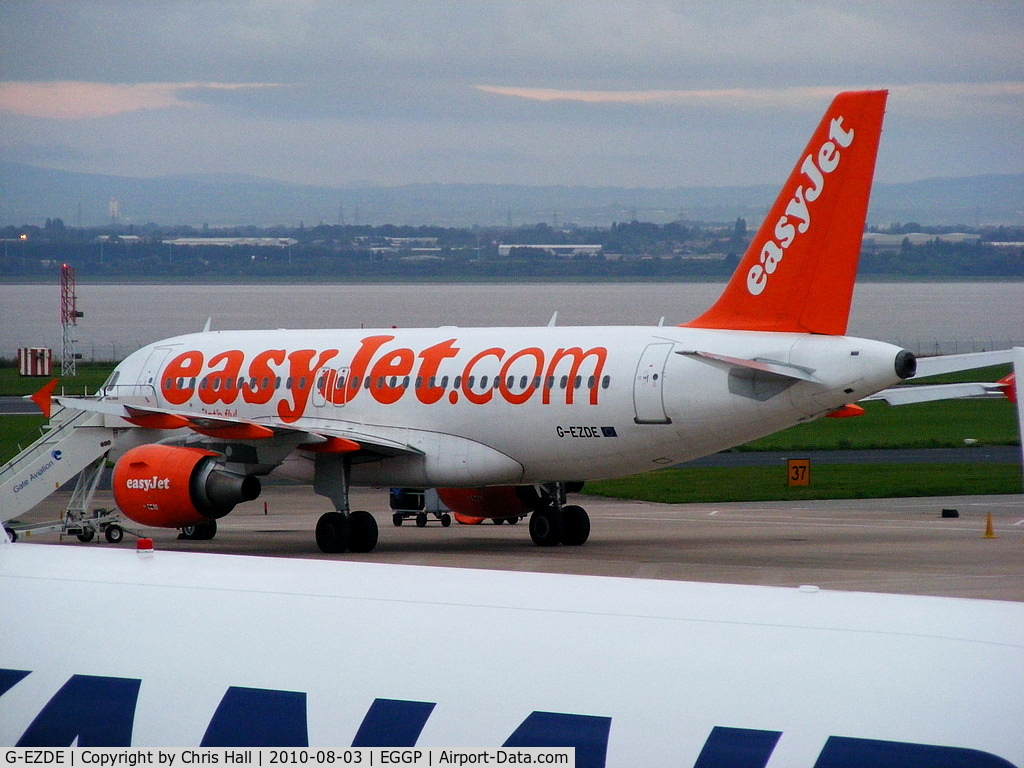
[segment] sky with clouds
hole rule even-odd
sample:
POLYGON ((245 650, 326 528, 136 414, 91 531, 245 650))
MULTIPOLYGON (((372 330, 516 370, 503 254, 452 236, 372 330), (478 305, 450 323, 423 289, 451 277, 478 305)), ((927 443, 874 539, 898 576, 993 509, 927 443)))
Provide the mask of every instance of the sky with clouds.
POLYGON ((391 185, 426 182, 655 187, 781 183, 835 91, 887 87, 890 95, 876 178, 886 182, 1024 171, 1024 3, 955 0, 702 2, 342 2, 307 0, 233 2, 4 0, 0 20, 0 159, 58 169, 144 177, 205 173, 239 173, 299 183, 333 186, 362 182, 391 185))

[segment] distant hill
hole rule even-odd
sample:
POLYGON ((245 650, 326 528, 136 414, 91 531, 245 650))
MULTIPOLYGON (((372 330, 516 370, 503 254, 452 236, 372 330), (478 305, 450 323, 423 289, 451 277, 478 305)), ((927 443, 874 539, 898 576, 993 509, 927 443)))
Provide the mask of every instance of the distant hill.
MULTIPOLYGON (((646 188, 557 186, 541 187, 493 184, 417 184, 395 187, 355 185, 334 188, 285 183, 241 175, 200 175, 142 178, 66 172, 0 161, 0 224, 41 224, 48 218, 61 218, 69 226, 95 226, 110 222, 110 200, 117 200, 120 224, 254 226, 337 224, 427 224, 452 227, 518 225, 541 222, 601 226, 637 219, 661 224, 676 220, 728 222, 744 216, 751 225, 760 221, 777 192, 777 186, 646 188)), ((1024 224, 1024 173, 956 178, 943 178, 896 184, 875 184, 868 223, 886 227, 895 222, 941 225, 1024 224)))

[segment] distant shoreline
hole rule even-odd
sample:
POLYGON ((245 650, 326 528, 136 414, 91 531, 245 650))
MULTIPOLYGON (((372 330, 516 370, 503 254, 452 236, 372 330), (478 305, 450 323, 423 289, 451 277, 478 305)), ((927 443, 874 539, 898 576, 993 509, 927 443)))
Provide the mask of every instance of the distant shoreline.
MULTIPOLYGON (((285 285, 406 285, 428 284, 433 285, 456 284, 472 285, 533 284, 543 285, 562 284, 725 284, 729 278, 718 276, 700 276, 675 279, 634 277, 568 276, 561 277, 468 276, 464 277, 390 277, 356 276, 347 279, 321 278, 292 279, 270 276, 263 278, 221 278, 217 277, 189 279, 161 277, 115 280, 82 276, 77 277, 77 285, 245 285, 262 286, 285 285)), ((905 276, 876 274, 858 277, 857 283, 896 284, 1024 283, 1024 277, 1008 276, 905 276)), ((60 281, 58 276, 48 279, 9 277, 0 274, 0 289, 6 285, 50 285, 60 281)))

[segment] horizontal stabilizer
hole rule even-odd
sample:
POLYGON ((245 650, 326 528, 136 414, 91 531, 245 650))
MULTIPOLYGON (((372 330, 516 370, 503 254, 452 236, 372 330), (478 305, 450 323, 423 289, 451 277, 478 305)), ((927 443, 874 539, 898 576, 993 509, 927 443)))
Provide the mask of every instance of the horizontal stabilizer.
POLYGON ((907 385, 890 388, 863 399, 883 401, 893 406, 962 398, 986 398, 1005 397, 1004 393, 997 383, 973 382, 931 385, 907 385))
POLYGON ((1013 356, 1013 349, 980 352, 928 357, 917 357, 917 368, 916 377, 919 378, 948 373, 975 369, 1012 362, 1013 356))

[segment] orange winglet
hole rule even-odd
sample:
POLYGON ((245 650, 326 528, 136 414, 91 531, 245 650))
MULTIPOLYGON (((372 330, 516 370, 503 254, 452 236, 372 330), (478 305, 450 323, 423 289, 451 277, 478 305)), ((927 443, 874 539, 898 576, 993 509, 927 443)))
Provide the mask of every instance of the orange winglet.
POLYGON ((52 394, 60 380, 54 378, 30 396, 27 397, 40 408, 45 418, 49 419, 51 415, 53 401, 52 394))
POLYGON ((1012 403, 1016 403, 1018 395, 1015 380, 1015 373, 1012 373, 997 382, 999 388, 1007 399, 1012 403))
POLYGON ((863 407, 855 404, 848 404, 826 414, 826 417, 835 418, 841 418, 856 417, 864 415, 866 411, 863 407))
POLYGON ((262 439, 273 437, 275 433, 272 429, 257 424, 241 422, 237 423, 207 424, 199 424, 195 422, 189 422, 190 428, 195 432, 203 435, 220 439, 244 440, 257 439, 262 439))
POLYGON ((300 449, 316 453, 351 453, 361 450, 361 446, 357 442, 340 437, 330 436, 324 442, 316 443, 304 443, 299 446, 300 449))
POLYGON ((145 411, 126 406, 129 415, 124 419, 135 426, 147 429, 171 430, 189 426, 189 420, 182 415, 145 411))

